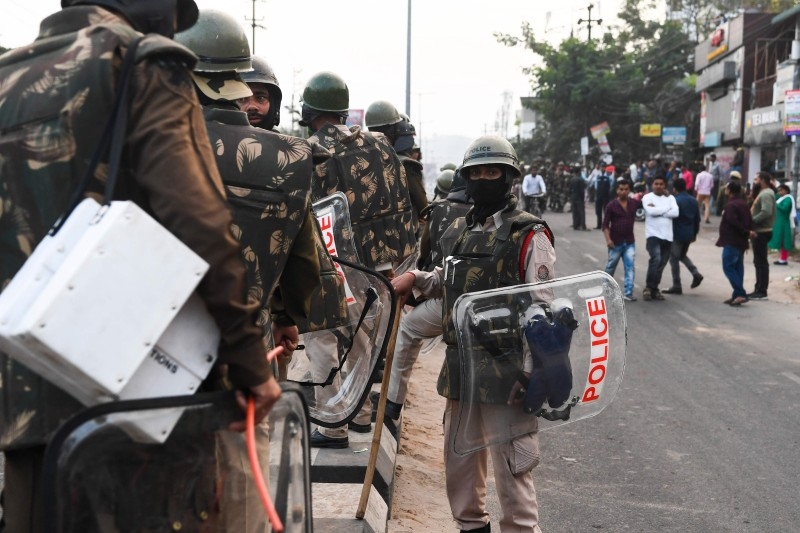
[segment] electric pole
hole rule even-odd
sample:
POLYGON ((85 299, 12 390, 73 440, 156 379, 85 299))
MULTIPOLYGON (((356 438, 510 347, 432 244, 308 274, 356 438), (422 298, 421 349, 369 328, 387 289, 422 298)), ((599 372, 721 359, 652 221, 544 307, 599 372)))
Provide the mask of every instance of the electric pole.
POLYGON ((263 17, 256 19, 256 0, 252 0, 252 17, 250 18, 245 17, 245 20, 251 23, 252 29, 252 49, 251 54, 255 56, 255 50, 256 48, 255 43, 256 27, 266 29, 264 25, 257 23, 263 19, 263 17))
POLYGON ((588 30, 588 41, 591 41, 591 34, 592 22, 596 22, 598 26, 602 24, 602 19, 591 19, 591 12, 593 8, 593 4, 589 4, 587 9, 588 11, 588 19, 579 19, 578 22, 579 25, 586 22, 588 30))

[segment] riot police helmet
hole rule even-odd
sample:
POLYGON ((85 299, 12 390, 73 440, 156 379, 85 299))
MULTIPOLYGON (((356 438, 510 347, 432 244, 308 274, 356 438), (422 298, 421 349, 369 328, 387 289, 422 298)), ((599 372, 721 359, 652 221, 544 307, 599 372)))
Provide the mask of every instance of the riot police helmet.
POLYGON ((247 72, 253 70, 249 43, 243 28, 236 19, 224 12, 217 10, 204 10, 200 11, 196 24, 187 30, 176 34, 175 40, 188 48, 198 56, 198 61, 194 68, 194 72, 247 72))
POLYGON ((82 5, 97 5, 118 13, 128 20, 135 29, 142 33, 156 33, 166 37, 172 38, 176 31, 183 31, 193 26, 198 20, 198 8, 194 0, 139 0, 134 2, 123 0, 61 0, 61 8, 82 5))
POLYGON ((436 185, 440 191, 446 193, 450 191, 452 187, 455 172, 449 169, 445 169, 439 174, 436 179, 436 185))
POLYGON ((332 72, 320 72, 311 77, 305 86, 302 97, 303 105, 317 111, 337 113, 347 112, 349 108, 349 90, 347 85, 341 77, 332 72))
POLYGON ((510 142, 504 138, 496 135, 486 135, 480 137, 471 143, 466 150, 461 168, 462 174, 471 167, 482 165, 493 165, 498 166, 505 171, 505 176, 506 182, 509 186, 514 178, 520 177, 521 173, 518 167, 519 164, 516 152, 510 142))
POLYGON ((380 127, 396 124, 402 121, 402 117, 395 106, 389 102, 384 100, 380 100, 370 104, 366 111, 365 118, 365 124, 369 130, 380 127))
POLYGON ((176 34, 175 41, 183 45, 199 57, 192 74, 195 83, 202 94, 212 100, 233 100, 251 96, 252 92, 242 80, 238 72, 252 71, 252 65, 249 44, 243 29, 236 19, 223 12, 214 10, 201 10, 196 24, 186 31, 176 34))

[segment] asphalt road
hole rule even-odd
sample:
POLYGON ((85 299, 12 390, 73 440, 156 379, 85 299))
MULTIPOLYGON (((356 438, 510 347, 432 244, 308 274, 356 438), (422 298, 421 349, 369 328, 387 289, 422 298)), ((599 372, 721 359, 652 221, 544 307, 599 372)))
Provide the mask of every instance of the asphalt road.
MULTIPOLYGON (((705 277, 700 287, 690 291, 691 275, 683 268, 684 295, 666 296, 666 302, 641 300, 647 260, 643 223, 637 223, 636 294, 640 301, 626 303, 628 345, 624 381, 612 405, 595 417, 541 433, 543 462, 535 471, 543 532, 800 532, 800 356, 798 349, 800 305, 781 302, 780 296, 734 308, 720 303, 730 296, 730 287, 721 271, 721 249, 714 246, 718 217, 709 225, 704 225, 689 254, 705 277)), ((570 214, 548 213, 544 213, 556 236, 558 276, 604 268, 607 252, 601 231, 572 231, 570 214)), ((752 291, 754 277, 751 254, 746 255, 745 287, 752 291)), ((772 267, 773 280, 798 273, 795 267, 772 267)), ((495 531, 500 511, 493 493, 488 498, 495 531)), ((668 265, 661 286, 662 290, 671 284, 668 265)), ((615 278, 622 284, 623 267, 620 261, 615 278)), ((593 204, 588 204, 587 219, 593 220, 593 204)))

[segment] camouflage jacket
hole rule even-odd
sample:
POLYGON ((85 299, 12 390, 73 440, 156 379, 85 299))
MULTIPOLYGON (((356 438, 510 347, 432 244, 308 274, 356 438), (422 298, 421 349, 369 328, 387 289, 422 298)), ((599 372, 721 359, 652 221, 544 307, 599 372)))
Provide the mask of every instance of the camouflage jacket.
POLYGON ((308 140, 325 148, 331 153, 331 158, 323 164, 317 165, 312 186, 312 200, 316 201, 340 190, 347 196, 355 240, 360 260, 366 267, 373 268, 398 262, 415 251, 417 227, 413 219, 408 185, 403 167, 394 151, 383 136, 364 132, 357 125, 350 128, 328 124, 312 135, 308 140))
POLYGON ((414 214, 417 220, 424 219, 422 212, 428 204, 427 196, 424 185, 423 172, 423 167, 421 163, 415 159, 403 154, 397 154, 405 170, 407 180, 409 188, 409 194, 414 214))
POLYGON ((246 114, 236 109, 210 106, 205 108, 206 127, 233 214, 233 232, 242 245, 242 252, 247 269, 248 293, 261 303, 261 325, 267 325, 271 311, 273 319, 280 325, 294 325, 308 320, 311 294, 319 284, 319 263, 315 241, 316 228, 310 208, 310 188, 313 169, 310 144, 305 140, 268 131, 250 126, 246 114), (283 290, 273 294, 279 282, 283 290))
POLYGON ((449 193, 446 198, 430 203, 423 211, 421 216, 427 220, 420 242, 420 258, 417 265, 419 269, 430 271, 437 266, 441 266, 444 256, 442 249, 452 249, 457 235, 450 234, 451 242, 443 242, 443 237, 450 224, 458 218, 464 217, 472 205, 467 198, 464 189, 449 193))
MULTIPOLYGON (((509 206, 502 214, 503 224, 493 231, 470 231, 469 212, 465 218, 459 218, 446 230, 443 240, 454 242, 452 249, 443 251, 450 258, 446 261, 443 297, 443 315, 444 339, 447 344, 446 355, 437 384, 439 395, 454 399, 460 398, 460 371, 456 331, 453 318, 454 303, 461 294, 516 285, 524 282, 520 260, 526 238, 531 231, 550 231, 544 221, 525 212, 514 209, 515 202, 511 202, 509 206)), ((505 403, 510 389, 522 369, 523 357, 522 339, 513 324, 496 321, 490 324, 478 323, 470 333, 478 341, 472 344, 484 347, 472 354, 479 399, 485 403, 505 403)), ((508 303, 508 309, 514 310, 528 305, 513 297, 508 303)), ((507 316, 516 316, 514 311, 507 316)))
MULTIPOLYGON (((64 9, 42 21, 40 34, 34 43, 9 51, 0 58, 0 251, 0 288, 12 278, 53 223, 63 213, 96 148, 115 97, 115 81, 126 49, 138 35, 123 18, 97 6, 79 6, 64 9)), ((272 373, 265 360, 260 328, 256 325, 257 305, 246 300, 245 271, 236 241, 230 231, 231 218, 225 204, 223 188, 214 162, 201 111, 189 73, 196 56, 172 41, 152 34, 140 42, 132 75, 128 129, 115 199, 134 200, 211 265, 198 290, 222 332, 219 361, 227 364, 229 378, 237 387, 263 383, 272 373)), ((0 358, 0 449, 25 447, 45 443, 61 422, 81 408, 77 402, 4 354, 0 358)), ((88 192, 97 198, 105 182, 105 165, 102 161, 88 192)), ((112 308, 109 316, 122 319, 112 308)))

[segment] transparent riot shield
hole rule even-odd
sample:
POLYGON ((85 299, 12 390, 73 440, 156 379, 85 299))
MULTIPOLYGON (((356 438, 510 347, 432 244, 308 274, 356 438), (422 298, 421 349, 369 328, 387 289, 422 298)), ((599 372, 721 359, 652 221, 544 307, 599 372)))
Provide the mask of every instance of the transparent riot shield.
POLYGON ((385 277, 356 263, 357 257, 352 239, 347 199, 342 193, 336 193, 312 205, 324 236, 323 240, 344 283, 343 295, 346 305, 344 320, 330 321, 335 327, 303 333, 301 341, 305 349, 296 351, 287 369, 287 379, 308 388, 310 420, 324 427, 340 427, 354 418, 371 388, 373 374, 379 360, 385 354, 395 313, 393 288, 385 277))
MULTIPOLYGON (((268 520, 253 480, 244 434, 226 430, 230 423, 244 419, 244 414, 237 406, 232 391, 177 397, 107 403, 84 410, 62 426, 49 445, 45 456, 44 479, 45 531, 56 533, 190 531, 219 532, 269 531, 268 520), (142 442, 132 438, 119 421, 127 417, 139 419, 162 417, 165 411, 181 411, 180 419, 164 443, 142 442)), ((283 385, 283 394, 265 421, 256 427, 256 448, 262 474, 285 532, 312 532, 309 431, 306 407, 303 396, 296 386, 283 385)))
POLYGON ((558 279, 546 282, 464 294, 455 302, 454 319, 458 334, 460 374, 460 396, 457 410, 453 415, 450 445, 457 454, 465 455, 490 445, 509 441, 521 435, 552 428, 599 414, 613 399, 622 381, 626 351, 626 323, 622 294, 615 280, 604 272, 597 271, 558 279))

